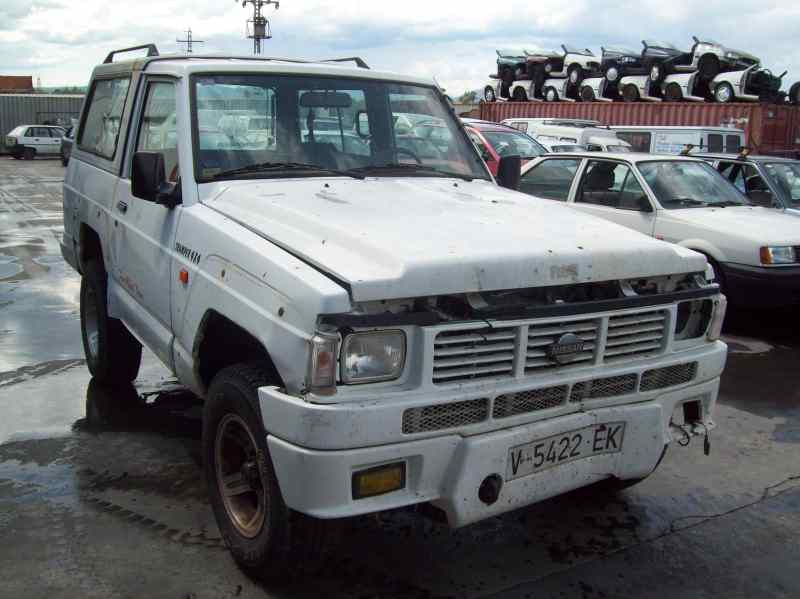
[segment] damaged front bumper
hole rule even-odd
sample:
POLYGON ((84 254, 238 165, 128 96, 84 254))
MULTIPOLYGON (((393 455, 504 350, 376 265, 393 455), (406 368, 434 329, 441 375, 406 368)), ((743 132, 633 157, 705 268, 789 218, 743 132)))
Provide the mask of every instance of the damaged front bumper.
MULTIPOLYGON (((627 397, 584 401, 576 411, 559 413, 559 408, 503 419, 501 428, 491 419, 483 424, 456 430, 403 434, 404 411, 429 403, 435 398, 406 395, 332 405, 312 404, 269 387, 258 390, 272 460, 286 505, 297 511, 320 518, 340 518, 429 502, 445 511, 450 525, 456 528, 608 478, 633 479, 648 476, 656 467, 666 445, 693 435, 705 434, 715 426, 712 417, 727 351, 725 344, 717 342, 672 357, 673 365, 693 359, 698 363, 697 374, 691 382, 653 392, 633 394, 627 397), (517 478, 509 476, 510 449, 595 425, 625 423, 624 443, 617 452, 592 455, 517 478), (353 475, 361 471, 401 461, 405 466, 404 487, 377 497, 354 499, 353 475), (482 500, 478 492, 488 478, 499 479, 499 494, 491 504, 482 500), (673 413, 688 413, 681 407, 689 402, 698 419, 679 428, 673 425, 673 413)), ((510 388, 496 390, 498 394, 530 389, 532 381, 518 381, 510 388)), ((453 397, 435 397, 436 402, 452 399, 468 400, 464 392, 453 391, 453 397)), ((658 366, 671 367, 663 360, 658 360, 658 366)))

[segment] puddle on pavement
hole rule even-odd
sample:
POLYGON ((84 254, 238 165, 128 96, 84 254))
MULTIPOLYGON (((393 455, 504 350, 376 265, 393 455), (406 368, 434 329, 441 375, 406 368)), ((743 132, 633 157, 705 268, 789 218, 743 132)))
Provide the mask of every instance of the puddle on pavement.
POLYGON ((0 255, 0 280, 3 280, 18 276, 19 274, 23 272, 23 268, 17 257, 0 255))

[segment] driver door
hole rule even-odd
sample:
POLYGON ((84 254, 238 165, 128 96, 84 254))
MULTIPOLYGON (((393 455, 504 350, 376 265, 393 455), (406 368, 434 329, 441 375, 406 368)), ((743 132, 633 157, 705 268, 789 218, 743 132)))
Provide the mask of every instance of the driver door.
POLYGON ((602 160, 590 160, 584 170, 576 193, 574 207, 586 213, 608 220, 651 236, 655 233, 656 211, 632 168, 625 163, 602 160))
POLYGON ((149 78, 143 88, 143 97, 133 121, 133 131, 129 141, 126 162, 113 205, 112 260, 119 316, 137 333, 165 364, 172 366, 171 342, 173 337, 170 306, 171 288, 173 284, 171 257, 176 227, 181 213, 181 206, 172 209, 133 196, 131 192, 131 165, 134 151, 160 152, 164 157, 166 177, 170 181, 177 181, 180 175, 177 141, 177 106, 175 81, 162 78, 149 78))

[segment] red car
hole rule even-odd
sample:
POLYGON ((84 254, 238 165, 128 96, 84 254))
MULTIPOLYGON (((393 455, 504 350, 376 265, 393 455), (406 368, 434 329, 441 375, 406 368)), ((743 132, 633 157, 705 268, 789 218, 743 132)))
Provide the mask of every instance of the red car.
POLYGON ((511 127, 495 123, 471 121, 465 123, 465 128, 469 136, 478 149, 492 174, 496 176, 500 158, 507 156, 518 155, 522 158, 523 165, 533 159, 548 152, 544 147, 528 135, 511 127))

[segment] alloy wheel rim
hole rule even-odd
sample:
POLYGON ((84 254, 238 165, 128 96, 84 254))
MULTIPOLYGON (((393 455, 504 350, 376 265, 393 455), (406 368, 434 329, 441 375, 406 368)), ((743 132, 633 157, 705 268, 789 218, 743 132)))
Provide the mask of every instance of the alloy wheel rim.
POLYGON ((731 92, 730 88, 726 85, 722 85, 718 87, 716 92, 717 100, 722 103, 725 103, 729 101, 731 96, 731 92))
POLYGON ((263 526, 267 511, 265 485, 258 458, 259 452, 254 436, 242 418, 235 414, 227 414, 219 423, 214 447, 217 485, 226 511, 231 522, 239 533, 246 538, 253 538, 258 535, 263 526))

